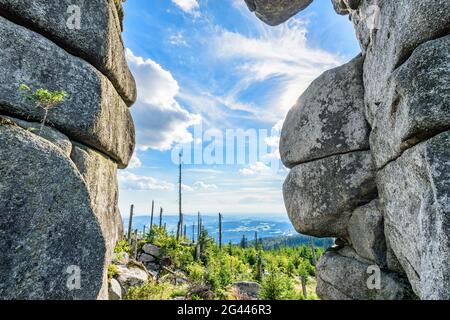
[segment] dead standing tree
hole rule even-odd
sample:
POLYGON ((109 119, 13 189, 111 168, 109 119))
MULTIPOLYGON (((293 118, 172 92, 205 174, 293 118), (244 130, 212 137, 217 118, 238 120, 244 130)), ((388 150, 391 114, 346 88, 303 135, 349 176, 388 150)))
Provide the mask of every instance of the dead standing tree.
POLYGON ((178 192, 179 204, 179 219, 177 229, 176 240, 179 241, 182 235, 183 222, 182 205, 182 197, 181 199, 182 193, 182 189, 181 191, 182 185, 182 153, 180 153, 179 156, 179 188, 178 192))
POLYGON ((153 226, 154 208, 154 200, 152 200, 152 205, 151 214, 150 225, 149 234, 153 233, 152 232, 153 226))
POLYGON ((219 213, 219 248, 221 251, 222 247, 222 215, 223 214, 219 213))
POLYGON ((130 212, 128 224, 128 231, 127 238, 129 244, 131 240, 132 226, 132 222, 134 209, 134 205, 132 203, 130 210, 130 212))

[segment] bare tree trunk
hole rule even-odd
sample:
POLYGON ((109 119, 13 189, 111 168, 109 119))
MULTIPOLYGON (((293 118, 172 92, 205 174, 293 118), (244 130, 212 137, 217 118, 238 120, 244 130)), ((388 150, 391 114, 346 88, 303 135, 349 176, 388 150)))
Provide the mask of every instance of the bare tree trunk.
POLYGON ((317 262, 316 254, 314 244, 313 239, 314 238, 310 237, 310 240, 312 252, 312 260, 313 260, 312 262, 313 266, 316 266, 317 262))
POLYGON ((163 209, 164 208, 160 207, 160 213, 159 224, 159 228, 163 227, 162 226, 162 221, 163 209))
POLYGON ((45 113, 44 112, 44 117, 41 124, 39 132, 39 134, 42 134, 43 129, 45 125, 48 115, 49 109, 48 107, 44 107, 45 113))
POLYGON ((132 203, 130 210, 129 220, 128 227, 128 233, 127 238, 129 244, 131 240, 132 225, 133 213, 134 209, 134 205, 132 203))
POLYGON ((221 251, 222 248, 222 215, 223 214, 219 213, 219 247, 221 251))
POLYGON ((134 235, 133 251, 134 255, 134 258, 136 261, 137 257, 137 230, 136 228, 134 235))
POLYGON ((152 200, 151 218, 150 223, 150 229, 149 233, 151 234, 153 228, 153 224, 154 210, 154 200, 152 200))
POLYGON ((198 212, 198 226, 197 243, 200 239, 201 229, 201 223, 200 212, 198 212))
POLYGON ((307 280, 306 276, 302 275, 301 278, 301 282, 303 294, 304 298, 307 299, 307 289, 306 284, 307 280))
POLYGON ((178 242, 179 240, 182 235, 183 222, 182 205, 182 179, 182 155, 180 152, 179 157, 179 218, 177 231, 176 238, 178 242))

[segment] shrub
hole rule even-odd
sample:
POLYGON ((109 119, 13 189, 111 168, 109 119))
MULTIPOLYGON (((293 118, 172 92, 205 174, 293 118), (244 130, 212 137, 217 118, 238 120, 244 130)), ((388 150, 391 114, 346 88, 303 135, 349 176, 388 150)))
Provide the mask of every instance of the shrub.
POLYGON ((119 274, 118 271, 118 269, 116 265, 112 264, 111 263, 108 267, 108 273, 107 271, 108 279, 110 280, 119 274))
POLYGON ((275 269, 271 269, 269 274, 265 276, 262 282, 261 290, 260 294, 260 298, 266 300, 291 300, 296 298, 296 294, 294 290, 292 279, 275 269))
POLYGON ((145 285, 137 287, 131 287, 124 298, 124 300, 168 300, 172 298, 172 294, 174 289, 173 285, 166 283, 157 283, 152 281, 148 281, 145 285))
POLYGON ((61 104, 67 97, 67 93, 64 91, 49 91, 48 89, 40 88, 34 91, 28 86, 24 84, 19 85, 19 90, 23 92, 26 99, 36 104, 36 105, 44 110, 44 117, 41 123, 41 128, 40 126, 39 134, 41 134, 46 122, 50 109, 54 108, 61 104))
POLYGON ((114 248, 114 253, 118 253, 125 252, 129 254, 131 254, 132 249, 128 242, 124 239, 121 239, 116 245, 115 250, 114 248))

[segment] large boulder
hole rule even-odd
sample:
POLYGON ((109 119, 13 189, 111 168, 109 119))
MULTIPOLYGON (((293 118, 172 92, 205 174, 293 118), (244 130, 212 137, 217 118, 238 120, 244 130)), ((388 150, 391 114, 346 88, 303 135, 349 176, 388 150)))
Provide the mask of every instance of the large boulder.
POLYGON ((28 131, 38 135, 52 143, 56 146, 60 148, 63 153, 69 158, 72 150, 72 143, 67 136, 52 128, 47 126, 42 127, 42 132, 41 129, 41 124, 36 122, 30 122, 15 118, 12 117, 2 116, 3 118, 8 119, 15 123, 15 124, 28 131))
POLYGON ((447 131, 404 152, 400 158, 388 164, 378 173, 378 181, 380 196, 385 212, 385 232, 393 251, 407 274, 414 290, 422 299, 450 299, 450 181, 450 132, 447 131))
POLYGON ((247 281, 242 281, 238 282, 234 282, 233 287, 237 289, 239 293, 251 299, 257 300, 259 298, 259 294, 261 289, 261 285, 259 283, 247 281))
POLYGON ((41 121, 44 112, 33 103, 24 98, 18 88, 20 84, 27 84, 35 88, 43 88, 51 90, 65 90, 69 96, 66 101, 55 109, 50 111, 48 117, 48 124, 53 126, 72 139, 93 147, 105 153, 118 162, 120 167, 124 167, 128 164, 134 149, 134 125, 128 108, 116 91, 109 80, 88 63, 81 59, 71 55, 50 41, 38 34, 0 17, 0 111, 19 118, 41 121))
POLYGON ((105 243, 100 225, 90 206, 90 197, 86 184, 75 166, 62 150, 49 141, 19 127, 9 120, 0 117, 0 251, 2 255, 0 262, 0 298, 5 299, 96 299, 101 288, 104 273, 105 243))
POLYGON ((149 243, 147 243, 143 245, 142 250, 147 254, 151 255, 155 257, 160 257, 162 252, 161 253, 161 248, 149 243))
POLYGON ((130 288, 136 286, 141 286, 145 284, 149 280, 148 273, 144 270, 135 266, 125 267, 127 266, 117 265, 118 273, 117 279, 122 289, 122 296, 125 296, 130 288))
POLYGON ((387 94, 383 102, 376 109, 370 112, 373 116, 373 130, 370 137, 371 147, 377 167, 381 168, 388 162, 398 157, 403 151, 424 140, 450 128, 450 35, 445 37, 424 43, 415 50, 409 59, 394 72, 389 80, 387 94))
POLYGON ((310 5, 314 0, 244 0, 250 10, 255 13, 258 18, 269 25, 274 26, 278 25, 286 21, 290 18, 310 5))
POLYGON ((144 253, 142 253, 139 257, 139 261, 145 264, 150 263, 152 263, 156 261, 156 258, 154 256, 144 253))
POLYGON ((378 206, 378 200, 374 200, 368 204, 358 208, 351 215, 348 226, 348 232, 351 245, 360 256, 382 266, 386 266, 386 243, 384 233, 384 225, 383 216, 378 206))
POLYGON ((108 256, 112 257, 113 250, 120 237, 124 234, 123 229, 123 222, 118 207, 118 193, 117 170, 117 164, 107 157, 100 153, 92 149, 77 143, 74 143, 71 155, 71 158, 77 167, 87 185, 91 201, 91 205, 96 216, 101 223, 102 231, 106 241, 108 256))
POLYGON ((351 15, 357 34, 366 57, 364 67, 365 98, 368 106, 368 120, 372 124, 374 110, 384 102, 388 88, 387 84, 392 72, 404 63, 418 46, 423 43, 444 36, 450 32, 450 0, 424 0, 420 1, 414 0, 364 0, 351 15))
POLYGON ((347 227, 352 211, 361 205, 367 203, 376 198, 377 192, 375 181, 375 172, 370 152, 362 151, 328 157, 323 159, 298 165, 291 170, 283 186, 283 195, 289 218, 298 232, 318 237, 347 237, 347 227))
POLYGON ((126 103, 130 104, 136 100, 136 87, 134 79, 129 69, 125 58, 124 47, 121 37, 121 25, 115 5, 115 0, 49 0, 43 1, 31 0, 0 0, 0 10, 3 15, 38 32, 73 54, 89 62, 109 78, 126 103), (77 16, 78 12, 80 20, 78 25, 77 16))
POLYGON ((317 266, 316 274, 317 278, 317 293, 323 300, 399 300, 416 299, 407 281, 398 275, 394 273, 383 271, 375 265, 366 264, 355 259, 345 257, 334 251, 328 250, 321 258, 317 266), (379 288, 376 282, 376 272, 379 272, 379 288))
POLYGON ((333 155, 369 149, 369 133, 370 129, 365 119, 364 92, 362 73, 363 58, 360 56, 340 67, 327 71, 314 81, 302 95, 296 104, 289 112, 283 126, 280 142, 280 153, 283 163, 290 168, 297 164, 333 155))
POLYGON ((119 282, 115 279, 113 278, 109 280, 108 295, 109 300, 121 300, 122 298, 122 289, 119 282))
POLYGON ((118 206, 117 164, 109 158, 94 150, 80 144, 74 143, 71 154, 71 158, 84 180, 88 189, 91 206, 100 224, 105 242, 106 250, 104 264, 104 274, 102 292, 102 298, 106 298, 108 285, 107 269, 110 262, 113 257, 113 252, 117 242, 123 234, 123 225, 118 206))

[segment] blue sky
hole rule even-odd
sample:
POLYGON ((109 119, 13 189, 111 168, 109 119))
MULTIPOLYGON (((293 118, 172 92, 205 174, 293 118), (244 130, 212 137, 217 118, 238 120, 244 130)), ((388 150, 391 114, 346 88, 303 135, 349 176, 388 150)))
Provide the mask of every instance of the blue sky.
POLYGON ((136 78, 138 89, 138 100, 132 109, 137 131, 137 149, 129 168, 119 172, 119 205, 123 216, 127 215, 132 202, 138 215, 148 214, 152 200, 167 213, 176 213, 178 208, 177 195, 177 146, 184 145, 183 166, 183 211, 188 214, 200 211, 205 214, 217 214, 285 215, 281 188, 288 171, 280 164, 278 150, 279 132, 286 113, 311 82, 324 71, 344 63, 360 52, 349 18, 335 14, 330 0, 317 0, 307 9, 280 26, 270 27, 259 21, 247 8, 243 0, 128 0, 125 4, 125 30, 123 35, 130 67, 136 78), (227 132, 235 132, 239 129, 256 134, 256 140, 248 139, 242 147, 232 146, 224 140, 227 132), (225 165, 222 160, 237 150, 246 152, 244 161, 236 160, 225 165))

